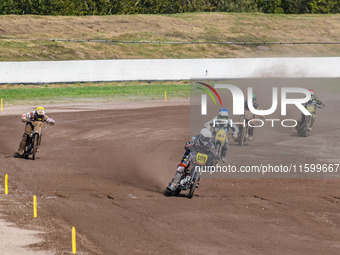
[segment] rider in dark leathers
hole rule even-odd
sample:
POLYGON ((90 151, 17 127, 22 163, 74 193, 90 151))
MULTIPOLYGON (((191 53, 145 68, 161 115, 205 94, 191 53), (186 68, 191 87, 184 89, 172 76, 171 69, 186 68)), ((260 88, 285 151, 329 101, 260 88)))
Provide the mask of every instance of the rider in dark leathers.
POLYGON ((167 188, 169 191, 173 191, 176 189, 185 170, 189 167, 192 160, 195 160, 197 152, 201 152, 209 155, 207 165, 213 165, 217 157, 217 153, 214 145, 212 141, 212 135, 210 130, 206 128, 201 130, 199 135, 194 136, 186 143, 185 148, 185 152, 181 161, 177 168, 175 175, 171 182, 169 184, 167 188))
MULTIPOLYGON (((252 101, 253 107, 257 110, 261 110, 261 109, 258 104, 257 101, 256 96, 254 93, 252 96, 252 101)), ((254 127, 249 126, 248 133, 248 139, 251 140, 252 140, 254 132, 254 127)), ((244 104, 244 108, 245 112, 250 110, 248 106, 248 100, 245 100, 244 104)), ((260 115, 259 116, 263 118, 265 116, 260 115)))

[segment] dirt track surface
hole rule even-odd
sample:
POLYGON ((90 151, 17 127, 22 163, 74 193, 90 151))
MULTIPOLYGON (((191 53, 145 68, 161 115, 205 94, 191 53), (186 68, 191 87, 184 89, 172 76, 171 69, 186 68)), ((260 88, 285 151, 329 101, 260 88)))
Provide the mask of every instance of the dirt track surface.
MULTIPOLYGON (((42 146, 36 161, 14 158, 13 153, 17 148, 24 127, 19 116, 0 116, 0 156, 1 170, 9 174, 11 196, 5 204, 7 219, 27 228, 40 228, 50 233, 44 236, 46 241, 30 248, 55 250, 57 254, 71 254, 71 226, 77 228, 78 254, 339 254, 340 222, 339 212, 340 196, 339 179, 247 179, 203 178, 192 200, 183 197, 163 197, 163 190, 172 177, 183 152, 183 147, 189 136, 189 105, 153 108, 62 113, 51 114, 58 124, 44 131, 42 146), (38 219, 34 221, 31 215, 31 198, 34 194, 38 196, 38 219)), ((262 164, 267 158, 282 159, 286 162, 306 161, 327 155, 329 160, 339 159, 339 131, 335 128, 324 129, 327 125, 322 123, 334 114, 330 107, 319 118, 310 137, 304 138, 295 137, 293 130, 286 131, 280 136, 266 136, 265 130, 257 132, 254 140, 246 147, 231 146, 228 155, 231 164, 240 164, 245 158, 253 164, 262 164), (306 154, 301 148, 317 143, 306 154), (281 155, 276 149, 281 148, 281 155), (294 150, 290 149, 293 143, 294 150)), ((335 100, 329 103, 337 105, 335 100)), ((1 174, 1 184, 4 178, 1 174)))

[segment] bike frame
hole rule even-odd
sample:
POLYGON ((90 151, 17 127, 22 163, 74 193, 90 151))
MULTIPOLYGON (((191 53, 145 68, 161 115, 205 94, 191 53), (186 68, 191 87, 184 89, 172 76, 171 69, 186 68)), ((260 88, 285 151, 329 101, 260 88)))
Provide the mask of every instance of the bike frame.
POLYGON ((27 159, 28 156, 33 154, 33 159, 35 159, 35 155, 36 151, 34 151, 34 145, 35 139, 38 139, 37 144, 38 145, 40 145, 41 144, 42 128, 44 124, 44 122, 42 121, 35 121, 28 123, 30 124, 32 128, 31 134, 27 139, 24 154, 24 155, 27 159), (27 146, 27 150, 26 148, 27 146))

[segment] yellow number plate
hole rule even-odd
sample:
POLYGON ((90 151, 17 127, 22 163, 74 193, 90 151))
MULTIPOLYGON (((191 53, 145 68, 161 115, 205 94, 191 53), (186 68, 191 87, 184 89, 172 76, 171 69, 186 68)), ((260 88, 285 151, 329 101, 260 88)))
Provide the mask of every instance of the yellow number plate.
POLYGON ((217 133, 215 139, 217 141, 221 141, 223 145, 225 143, 226 137, 226 131, 224 129, 220 129, 217 133))
POLYGON ((315 111, 315 107, 312 105, 307 105, 307 110, 312 113, 315 111))
POLYGON ((200 164, 205 164, 207 162, 208 156, 206 154, 198 153, 197 153, 196 157, 196 161, 200 164))

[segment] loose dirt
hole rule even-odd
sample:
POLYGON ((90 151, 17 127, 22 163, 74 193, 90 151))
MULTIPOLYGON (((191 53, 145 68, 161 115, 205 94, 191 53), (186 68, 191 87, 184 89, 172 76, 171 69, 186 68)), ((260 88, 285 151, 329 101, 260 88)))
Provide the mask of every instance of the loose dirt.
MULTIPOLYGON (((173 175, 184 150, 184 145, 190 135, 188 105, 166 106, 165 102, 154 107, 92 111, 51 113, 57 124, 44 131, 42 145, 36 161, 16 158, 12 155, 16 151, 24 126, 20 121, 20 115, 0 116, 0 155, 1 171, 10 175, 10 191, 16 199, 16 203, 4 200, 1 205, 10 213, 3 218, 23 227, 45 231, 44 241, 29 247, 34 250, 47 250, 62 254, 71 254, 71 227, 77 227, 78 254, 338 254, 340 233, 338 226, 340 222, 339 212, 340 196, 339 179, 253 179, 203 178, 192 200, 185 197, 165 197, 162 193, 173 175), (37 220, 32 219, 32 195, 37 195, 39 207, 37 220)), ((229 164, 241 164, 245 159, 253 164, 261 164, 267 159, 282 159, 286 162, 310 161, 311 155, 321 158, 327 154, 329 160, 338 158, 340 130, 327 128, 326 120, 335 115, 330 107, 319 115, 314 129, 308 138, 298 138, 293 130, 288 130, 279 136, 266 136, 266 130, 257 132, 254 140, 243 148, 231 144, 228 153, 229 164), (303 149, 308 148, 308 153, 303 149)), ((336 99, 328 104, 336 104, 336 99)), ((1 184, 5 175, 1 175, 1 184)))

